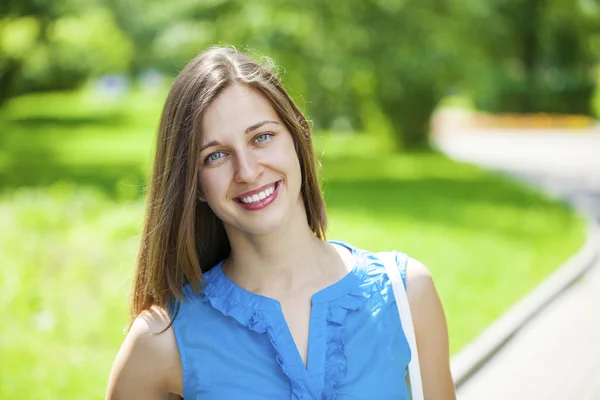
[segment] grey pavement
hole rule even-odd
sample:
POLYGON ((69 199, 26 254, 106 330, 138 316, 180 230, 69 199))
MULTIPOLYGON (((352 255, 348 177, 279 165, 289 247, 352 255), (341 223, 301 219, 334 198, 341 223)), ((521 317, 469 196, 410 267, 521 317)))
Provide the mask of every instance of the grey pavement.
POLYGON ((523 399, 600 400, 600 308, 600 262, 578 282, 553 302, 524 327, 477 372, 458 389, 458 400, 519 400, 523 399))
POLYGON ((600 130, 584 132, 580 131, 526 130, 521 131, 511 130, 493 130, 440 131, 435 140, 436 146, 450 157, 509 174, 544 188, 547 192, 567 200, 580 210, 600 220, 600 130))
MULTIPOLYGON (((600 261, 572 286, 561 294, 517 332, 504 346, 458 389, 458 398, 463 400, 486 399, 550 399, 600 400, 600 261)), ((435 139, 436 146, 451 157, 505 173, 538 186, 555 196, 565 199, 600 224, 600 135, 599 131, 579 132, 547 130, 530 131, 501 130, 457 131, 447 130, 438 134, 435 139)))

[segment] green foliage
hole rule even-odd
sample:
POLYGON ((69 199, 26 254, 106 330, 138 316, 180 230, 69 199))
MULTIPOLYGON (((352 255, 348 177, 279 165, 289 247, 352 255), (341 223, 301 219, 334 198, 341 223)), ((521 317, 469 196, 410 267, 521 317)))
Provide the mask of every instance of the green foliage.
POLYGON ((128 199, 139 198, 143 192, 153 149, 152 142, 160 114, 161 101, 165 96, 165 92, 136 91, 120 99, 99 97, 90 91, 75 93, 47 93, 19 97, 8 103, 0 117, 0 189, 13 189, 23 186, 49 185, 59 180, 101 188, 106 194, 128 199))
POLYGON ((0 278, 0 306, 9 309, 0 344, 0 398, 7 399, 27 398, 48 399, 62 398, 97 399, 104 393, 109 369, 127 323, 126 307, 130 272, 133 266, 143 211, 140 203, 114 203, 95 190, 77 190, 72 186, 59 183, 44 190, 20 190, 2 198, 0 202, 0 220, 4 228, 0 234, 2 244, 0 278))
POLYGON ((457 92, 469 92, 479 108, 499 112, 526 112, 589 113, 594 84, 592 68, 600 53, 600 39, 598 35, 599 7, 592 1, 567 2, 560 0, 496 0, 485 2, 470 0, 362 0, 332 1, 298 0, 266 2, 248 2, 240 0, 177 0, 166 2, 147 0, 96 0, 92 2, 32 0, 9 0, 0 7, 0 102, 13 95, 29 91, 72 88, 102 74, 120 72, 135 77, 152 67, 172 77, 192 57, 211 44, 232 44, 257 56, 269 55, 286 68, 285 83, 319 129, 369 131, 391 138, 396 149, 427 148, 429 118, 441 99, 457 92))
POLYGON ((473 91, 478 107, 494 112, 531 113, 535 112, 580 114, 591 115, 591 100, 595 85, 593 68, 600 54, 600 49, 596 44, 600 38, 598 28, 600 20, 600 8, 592 2, 580 1, 567 2, 560 0, 504 0, 489 3, 490 8, 482 23, 494 33, 481 35, 485 49, 483 61, 487 64, 488 78, 471 81, 476 87, 473 91))
POLYGON ((132 43, 115 24, 113 13, 108 9, 92 5, 82 9, 66 2, 40 9, 27 2, 23 2, 14 7, 11 14, 5 17, 0 16, 0 105, 9 98, 16 95, 33 91, 71 89, 82 85, 87 79, 109 73, 119 73, 128 68, 132 55, 132 43))
POLYGON ((116 26, 113 15, 106 9, 97 8, 86 12, 86 14, 61 17, 54 22, 50 36, 50 44, 57 47, 53 52, 58 59, 57 63, 64 69, 76 67, 94 76, 109 73, 118 73, 127 68, 131 55, 131 43, 116 26))

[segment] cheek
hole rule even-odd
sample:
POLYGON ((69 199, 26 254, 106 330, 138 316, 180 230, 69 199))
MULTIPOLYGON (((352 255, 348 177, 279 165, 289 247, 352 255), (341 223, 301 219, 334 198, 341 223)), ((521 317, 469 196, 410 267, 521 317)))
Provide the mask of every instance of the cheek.
POLYGON ((296 151, 292 144, 292 148, 291 155, 288 159, 290 166, 295 172, 300 180, 301 180, 301 169, 299 156, 296 152, 296 151))
POLYGON ((200 172, 198 181, 199 185, 200 191, 205 199, 210 203, 211 199, 217 198, 222 194, 223 190, 222 184, 223 180, 218 178, 217 174, 213 174, 214 171, 208 170, 200 172))
POLYGON ((284 166, 287 171, 293 171, 297 174, 300 174, 300 164, 298 156, 296 152, 293 140, 290 134, 288 134, 287 140, 282 144, 282 148, 277 152, 278 159, 278 163, 283 166, 284 166))

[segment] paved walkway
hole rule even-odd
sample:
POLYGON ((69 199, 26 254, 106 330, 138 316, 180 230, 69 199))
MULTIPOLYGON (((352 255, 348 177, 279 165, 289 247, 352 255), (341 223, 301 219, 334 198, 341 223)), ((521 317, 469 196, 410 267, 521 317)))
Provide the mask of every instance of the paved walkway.
MULTIPOLYGON (((600 400, 600 304, 600 261, 589 272, 523 327, 513 338, 458 390, 458 400, 488 400, 503 399, 520 400, 545 399, 600 400)), ((437 137, 436 142, 439 148, 451 157, 505 172, 539 186, 559 197, 564 198, 600 223, 600 133, 580 133, 545 131, 497 131, 457 132, 447 131, 437 137)))
POLYGON ((547 307, 510 340, 486 365, 458 389, 458 400, 542 400, 600 400, 600 317, 600 263, 577 283, 547 307))
POLYGON ((577 208, 593 216, 600 222, 600 130, 592 131, 588 133, 551 131, 481 130, 477 131, 441 131, 435 140, 437 147, 452 158, 477 164, 492 169, 505 172, 543 188, 550 193, 568 200, 577 208))

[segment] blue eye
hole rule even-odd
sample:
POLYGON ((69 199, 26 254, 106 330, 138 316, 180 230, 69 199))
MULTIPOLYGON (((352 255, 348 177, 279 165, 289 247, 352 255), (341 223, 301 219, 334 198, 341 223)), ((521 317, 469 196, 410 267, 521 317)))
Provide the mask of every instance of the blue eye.
POLYGON ((257 135, 254 139, 256 143, 263 143, 267 142, 272 138, 273 134, 269 133, 264 133, 257 135))
POLYGON ((209 154, 205 159, 205 163, 210 163, 215 162, 224 157, 224 153, 220 151, 209 154))

